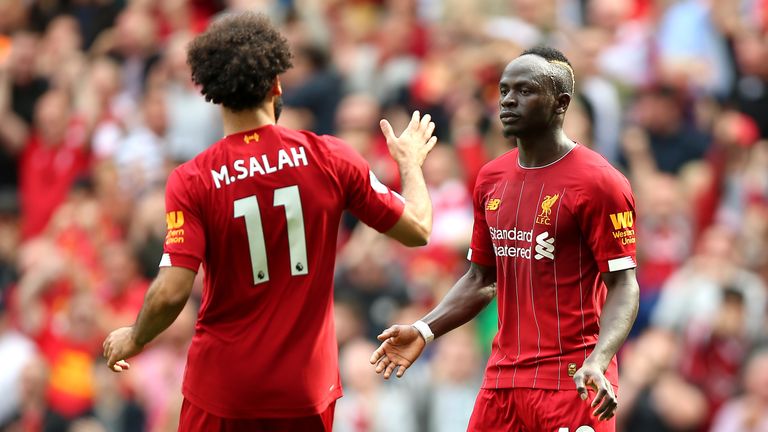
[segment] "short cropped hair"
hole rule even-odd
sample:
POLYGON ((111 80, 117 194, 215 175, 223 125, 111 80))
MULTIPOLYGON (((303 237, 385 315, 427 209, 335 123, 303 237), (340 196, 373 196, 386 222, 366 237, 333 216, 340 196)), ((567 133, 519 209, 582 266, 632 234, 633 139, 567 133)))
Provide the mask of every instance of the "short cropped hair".
POLYGON ((570 62, 562 52, 554 48, 547 46, 538 46, 524 51, 520 56, 527 55, 535 55, 544 59, 552 65, 551 76, 554 82, 557 93, 567 93, 572 95, 575 90, 575 78, 572 66, 570 62))
POLYGON ((274 83, 275 78, 292 66, 292 55, 287 41, 263 14, 247 12, 224 16, 212 23, 205 32, 195 38, 189 45, 187 61, 191 69, 192 80, 201 87, 201 91, 207 101, 222 105, 233 111, 240 111, 257 107, 263 103, 274 83))

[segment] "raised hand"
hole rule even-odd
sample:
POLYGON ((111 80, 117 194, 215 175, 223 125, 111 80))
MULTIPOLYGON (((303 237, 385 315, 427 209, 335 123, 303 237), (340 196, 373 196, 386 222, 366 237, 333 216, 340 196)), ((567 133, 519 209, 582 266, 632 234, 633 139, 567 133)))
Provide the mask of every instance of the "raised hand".
POLYGON ((597 393, 591 403, 591 407, 596 409, 591 414, 601 420, 607 420, 614 416, 618 403, 618 401, 610 381, 606 378, 602 370, 596 365, 585 363, 576 373, 573 378, 578 392, 582 400, 588 400, 588 387, 597 393))
POLYGON ((418 331, 413 326, 405 325, 395 325, 383 331, 377 338, 383 342, 378 349, 374 351, 370 359, 370 363, 376 366, 376 373, 381 374, 383 371, 383 378, 388 379, 394 371, 398 378, 402 377, 407 369, 419 356, 423 350, 426 343, 424 339, 418 331))
POLYGON ((380 127, 386 139, 389 151, 392 156, 398 164, 413 162, 417 163, 420 168, 427 155, 437 142, 437 138, 432 135, 436 125, 431 121, 431 117, 428 113, 421 117, 419 111, 414 111, 411 120, 405 130, 398 136, 396 136, 389 122, 385 119, 380 120, 380 127))

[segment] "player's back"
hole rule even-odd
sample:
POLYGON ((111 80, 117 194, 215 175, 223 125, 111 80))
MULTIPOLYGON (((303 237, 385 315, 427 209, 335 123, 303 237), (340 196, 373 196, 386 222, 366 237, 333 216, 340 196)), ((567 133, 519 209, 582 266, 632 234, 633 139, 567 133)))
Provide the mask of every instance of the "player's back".
MULTIPOLYGON (((185 374, 184 394, 192 402, 221 417, 280 417, 310 415, 323 410, 341 394, 332 308, 332 283, 338 226, 343 209, 349 207, 378 230, 388 229, 398 219, 402 207, 383 184, 369 210, 361 210, 360 201, 370 204, 369 191, 373 178, 362 158, 337 139, 270 126, 228 136, 190 162, 179 167, 169 179, 169 194, 182 183, 179 201, 189 202, 184 210, 169 208, 167 250, 173 250, 173 242, 204 240, 204 247, 190 250, 205 251, 202 260, 205 273, 203 299, 185 374)), ((184 259, 183 254, 170 254, 171 266, 184 259)))

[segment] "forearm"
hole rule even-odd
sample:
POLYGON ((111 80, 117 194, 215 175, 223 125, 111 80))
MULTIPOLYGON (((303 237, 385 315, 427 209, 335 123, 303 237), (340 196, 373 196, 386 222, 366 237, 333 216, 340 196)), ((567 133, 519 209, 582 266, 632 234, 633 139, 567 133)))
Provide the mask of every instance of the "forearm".
POLYGON ((136 343, 143 346, 151 341, 172 324, 181 312, 187 302, 190 291, 185 289, 181 290, 158 277, 149 289, 132 330, 133 338, 136 343))
POLYGON ((636 317, 639 303, 639 289, 636 281, 633 277, 614 284, 609 289, 600 319, 600 329, 597 345, 586 361, 597 365, 605 372, 610 362, 622 345, 631 329, 636 317))
POLYGON ((432 206, 431 201, 420 166, 414 162, 409 161, 399 164, 399 169, 402 185, 402 194, 405 199, 406 205, 405 211, 409 214, 414 224, 420 233, 424 238, 428 238, 431 232, 432 226, 432 206))
POLYGON ((495 268, 485 272, 470 271, 461 278, 449 291, 437 306, 422 319, 430 327, 436 338, 464 324, 476 316, 489 304, 496 294, 496 285, 495 268))

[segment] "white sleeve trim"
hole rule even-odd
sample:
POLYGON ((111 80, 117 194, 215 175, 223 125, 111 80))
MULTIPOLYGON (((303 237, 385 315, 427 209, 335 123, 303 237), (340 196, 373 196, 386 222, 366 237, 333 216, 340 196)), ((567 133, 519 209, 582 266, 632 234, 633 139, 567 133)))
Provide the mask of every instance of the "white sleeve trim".
POLYGON ((473 252, 471 248, 469 248, 468 251, 467 256, 467 260, 471 261, 472 256, 472 252, 473 252))
POLYGON ((160 259, 159 267, 171 267, 172 265, 170 256, 167 252, 162 255, 161 261, 160 259))
POLYGON ((634 268, 637 266, 634 260, 631 256, 624 257, 608 260, 607 265, 608 263, 608 268, 609 272, 619 271, 634 268))

